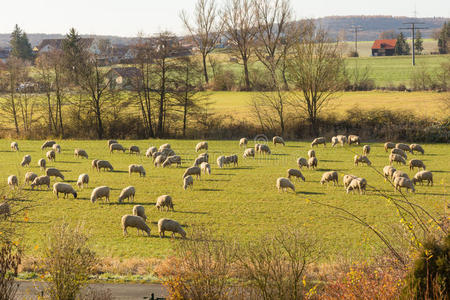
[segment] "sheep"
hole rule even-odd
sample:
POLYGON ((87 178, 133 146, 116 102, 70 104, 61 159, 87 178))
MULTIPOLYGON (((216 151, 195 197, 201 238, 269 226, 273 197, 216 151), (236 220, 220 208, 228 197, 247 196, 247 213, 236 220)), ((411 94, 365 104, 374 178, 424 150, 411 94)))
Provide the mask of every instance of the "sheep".
POLYGON ((171 145, 167 143, 162 145, 161 145, 158 150, 160 152, 162 152, 163 149, 171 149, 171 145))
POLYGON ((162 165, 167 158, 167 156, 163 154, 160 154, 162 155, 158 155, 155 159, 154 162, 154 166, 157 167, 162 166, 162 165))
POLYGON ((19 151, 19 147, 17 142, 13 141, 10 146, 12 151, 19 151))
POLYGON ((395 143, 390 142, 386 142, 384 145, 385 152, 388 152, 388 149, 394 149, 395 147, 395 143))
POLYGON ((140 205, 135 205, 132 210, 133 214, 133 215, 138 216, 144 219, 145 222, 147 219, 147 217, 145 213, 145 209, 144 206, 140 205))
POLYGON ((238 166, 238 156, 235 154, 234 154, 230 156, 226 156, 225 158, 225 162, 223 163, 228 164, 234 163, 233 164, 234 166, 238 166))
POLYGON ((75 149, 74 152, 74 156, 76 157, 80 157, 88 159, 88 155, 86 151, 82 149, 75 149))
POLYGON ((140 178, 141 177, 145 177, 146 176, 146 172, 143 166, 144 165, 131 164, 128 168, 129 175, 131 176, 132 173, 139 173, 140 178))
POLYGON ((78 178, 77 183, 78 188, 82 189, 83 187, 84 189, 84 184, 88 185, 89 181, 89 175, 85 173, 81 174, 80 174, 78 178))
POLYGON ((342 147, 347 143, 347 137, 344 135, 337 135, 336 137, 338 142, 340 143, 342 147))
POLYGON ((312 141, 311 146, 312 148, 315 145, 323 144, 325 148, 326 146, 326 139, 323 137, 320 137, 316 138, 312 141))
POLYGON ((38 162, 38 166, 39 166, 41 170, 45 170, 46 166, 46 161, 43 157, 41 160, 40 158, 38 162))
POLYGON ((292 175, 292 177, 296 177, 300 180, 301 178, 304 182, 305 181, 305 177, 303 175, 300 170, 296 169, 289 169, 287 170, 288 178, 290 179, 292 175))
POLYGON ((391 150, 391 154, 397 154, 401 156, 406 160, 407 159, 407 155, 402 149, 394 148, 391 150))
POLYGON ((47 168, 46 171, 46 175, 50 177, 54 176, 56 180, 56 177, 58 177, 62 179, 63 180, 64 180, 64 176, 58 169, 54 168, 47 168))
POLYGON ((129 151, 130 155, 134 153, 136 154, 140 154, 140 150, 138 146, 132 145, 134 146, 130 146, 129 149, 129 151))
POLYGON ((166 207, 168 212, 171 208, 173 212, 174 210, 174 206, 172 201, 172 197, 168 195, 161 195, 163 196, 159 196, 156 201, 156 205, 155 205, 158 210, 162 210, 165 206, 166 207))
POLYGON ((53 185, 53 193, 56 194, 57 198, 59 198, 59 193, 63 193, 65 199, 67 196, 67 194, 71 194, 75 197, 73 198, 77 198, 77 193, 74 189, 70 184, 58 182, 53 185))
POLYGON ((107 143, 109 149, 110 147, 111 146, 109 145, 114 144, 119 142, 116 140, 108 140, 107 143))
POLYGON ((183 238, 186 238, 186 233, 179 223, 176 221, 169 219, 163 218, 158 221, 158 227, 159 235, 161 238, 165 237, 165 231, 169 231, 172 232, 172 238, 174 238, 175 233, 179 233, 183 238))
POLYGON ((394 190, 399 190, 397 191, 401 192, 401 188, 403 187, 407 189, 407 191, 408 193, 411 188, 411 190, 414 194, 415 190, 414 185, 412 181, 408 178, 402 177, 398 177, 394 179, 394 190))
POLYGON ((190 186, 192 189, 193 187, 193 177, 191 175, 187 175, 189 176, 184 177, 183 182, 183 189, 185 190, 190 186))
POLYGON ((330 172, 326 172, 323 174, 321 179, 320 182, 322 185, 328 182, 332 181, 334 186, 335 185, 338 184, 338 173, 335 171, 328 171, 330 172))
POLYGON ((219 156, 217 159, 217 164, 219 168, 222 168, 224 164, 225 160, 225 156, 219 156))
POLYGON ((364 145, 363 148, 363 155, 366 156, 370 153, 371 148, 370 145, 364 145))
POLYGON ((354 164, 357 165, 360 163, 364 163, 368 165, 369 167, 371 164, 371 163, 367 156, 361 155, 355 155, 354 158, 354 164))
POLYGON ((357 178, 352 179, 349 185, 347 186, 346 191, 347 195, 351 190, 353 194, 354 190, 358 190, 360 194, 364 194, 366 189, 367 182, 366 179, 357 177, 357 178))
POLYGON ((5 202, 1 203, 0 204, 0 216, 3 215, 5 220, 9 217, 11 216, 11 211, 9 203, 5 202))
POLYGON ((163 162, 162 167, 170 166, 171 164, 175 164, 178 166, 176 167, 181 166, 181 157, 177 155, 175 155, 167 157, 165 161, 163 162))
POLYGON ((29 166, 29 165, 31 161, 31 156, 27 154, 27 155, 24 156, 20 165, 23 167, 25 166, 29 166))
POLYGON ((333 148, 338 142, 338 140, 336 136, 334 136, 331 138, 331 143, 333 148))
POLYGON ((256 143, 254 147, 255 151, 255 153, 259 153, 260 151, 261 144, 257 143, 256 143))
POLYGON ((278 144, 283 144, 281 145, 285 146, 285 142, 282 137, 278 136, 274 136, 273 139, 273 143, 275 147, 278 144))
POLYGON ((109 202, 110 190, 110 188, 106 186, 99 186, 101 187, 97 187, 92 191, 90 199, 90 201, 94 204, 97 199, 105 197, 106 201, 109 202))
POLYGON ((114 151, 122 151, 124 154, 126 150, 121 144, 117 143, 114 143, 110 145, 110 151, 111 155, 114 151))
POLYGON ((111 165, 109 161, 103 160, 98 160, 96 163, 96 167, 98 172, 100 172, 101 169, 109 169, 110 172, 114 170, 113 166, 111 165))
POLYGON ((129 202, 134 202, 135 193, 135 189, 133 186, 129 186, 123 189, 122 190, 118 198, 118 202, 121 203, 126 199, 128 199, 129 202))
POLYGON ((151 155, 152 156, 153 153, 157 152, 157 148, 153 146, 149 147, 146 151, 146 154, 145 154, 148 159, 151 155))
POLYGON ((196 145, 195 149, 197 153, 198 152, 203 149, 204 150, 208 150, 208 142, 204 141, 200 142, 196 145))
POLYGON ((51 150, 47 152, 46 155, 46 156, 49 161, 53 161, 51 160, 55 161, 56 159, 56 154, 54 150, 51 150))
POLYGON ((423 156, 424 152, 424 150, 421 145, 417 144, 412 144, 409 146, 412 154, 414 154, 414 151, 420 152, 423 156))
POLYGON ((409 178, 408 174, 400 170, 396 170, 392 175, 392 179, 394 180, 399 177, 403 177, 409 179, 409 178))
POLYGON ((34 190, 34 187, 38 186, 40 189, 40 186, 45 185, 47 185, 47 189, 51 188, 50 187, 50 177, 45 175, 41 176, 40 176, 36 178, 35 178, 31 185, 32 190, 34 190))
POLYGON ((395 168, 389 165, 383 168, 383 174, 385 178, 385 182, 388 178, 392 180, 393 176, 393 175, 396 170, 395 168))
POLYGON ((243 154, 243 158, 252 157, 256 156, 255 155, 255 150, 252 148, 249 148, 245 149, 245 150, 243 154))
POLYGON ((308 166, 308 162, 307 162, 306 158, 300 157, 297 160, 297 164, 300 169, 302 169, 303 166, 308 166))
POLYGON ((38 175, 33 172, 27 172, 25 175, 25 181, 24 181, 26 185, 31 184, 38 175))
POLYGON ((10 175, 7 180, 7 182, 10 187, 10 188, 15 189, 17 187, 18 189, 18 179, 16 175, 10 175))
POLYGON ((194 162, 194 166, 197 166, 204 162, 209 162, 209 155, 207 153, 203 153, 201 154, 196 158, 194 162))
POLYGON ((47 148, 50 148, 55 144, 57 143, 54 141, 50 141, 48 140, 44 142, 41 147, 41 150, 43 150, 47 148))
POLYGON ((142 231, 147 233, 148 236, 150 236, 150 229, 143 218, 139 216, 129 215, 124 215, 121 220, 122 227, 124 236, 128 235, 127 231, 127 227, 132 227, 137 229, 139 235, 139 230, 143 230, 142 231))
POLYGON ((409 161, 409 166, 410 170, 412 170, 416 167, 420 170, 421 167, 424 171, 426 168, 426 167, 424 163, 420 160, 416 159, 413 159, 409 161))
POLYGON ((401 164, 406 165, 406 161, 405 160, 402 156, 397 154, 393 154, 391 153, 389 157, 390 166, 394 161, 398 163, 396 164, 401 164))
POLYGON ((176 155, 173 149, 169 148, 165 149, 162 149, 161 154, 167 156, 165 157, 170 156, 176 155))
POLYGON ((349 145, 354 144, 360 145, 360 137, 356 135, 349 135, 347 139, 349 145))
POLYGON ((308 158, 315 157, 316 157, 315 151, 311 149, 312 150, 309 150, 307 154, 308 154, 308 158))
POLYGON ((93 159, 91 163, 92 169, 97 169, 97 164, 99 160, 98 159, 94 159, 94 161, 93 159))
POLYGON ((397 143, 395 146, 395 148, 400 149, 406 152, 412 152, 409 146, 409 145, 401 143, 397 143))
POLYGON ((318 161, 316 157, 312 157, 308 159, 308 169, 311 168, 315 169, 316 168, 317 168, 318 161))
POLYGON ((52 147, 53 150, 57 153, 61 153, 61 146, 58 144, 54 144, 52 147))
POLYGON ((264 144, 261 144, 259 147, 259 152, 262 153, 267 154, 271 154, 271 151, 268 145, 264 144))
POLYGON ((295 188, 294 184, 290 181, 290 179, 283 177, 279 177, 276 182, 276 186, 279 192, 281 191, 279 190, 286 191, 289 187, 295 194, 295 188))
POLYGON ((246 138, 241 138, 239 142, 239 146, 242 147, 242 146, 246 147, 248 143, 248 139, 246 138))
POLYGON ((210 175, 211 173, 211 167, 209 163, 207 162, 203 162, 200 164, 200 168, 203 173, 206 174, 210 175))
POLYGON ((353 179, 358 178, 358 177, 354 175, 351 175, 347 174, 349 175, 344 175, 343 178, 343 183, 345 190, 349 186, 353 179))
POLYGON ((152 157, 153 163, 157 157, 161 155, 163 155, 163 153, 159 151, 156 151, 158 152, 154 152, 152 155, 152 157))
POLYGON ((184 178, 189 175, 195 175, 197 176, 197 180, 201 175, 201 171, 200 167, 196 166, 194 166, 186 169, 182 177, 183 178, 184 178))
POLYGON ((419 171, 419 172, 415 174, 414 178, 412 180, 413 184, 415 184, 418 182, 420 182, 423 186, 423 181, 426 180, 427 180, 427 185, 429 185, 431 181, 431 186, 433 186, 433 176, 431 172, 429 171, 425 171, 425 170, 423 171, 419 171))

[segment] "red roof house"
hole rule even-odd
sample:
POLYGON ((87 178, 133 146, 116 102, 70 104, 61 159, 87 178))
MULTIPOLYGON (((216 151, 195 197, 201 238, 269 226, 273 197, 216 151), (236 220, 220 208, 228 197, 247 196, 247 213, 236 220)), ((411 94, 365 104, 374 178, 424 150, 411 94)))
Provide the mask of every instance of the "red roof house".
POLYGON ((374 43, 372 47, 372 56, 391 56, 395 54, 395 48, 397 40, 395 39, 379 39, 374 41, 374 43))

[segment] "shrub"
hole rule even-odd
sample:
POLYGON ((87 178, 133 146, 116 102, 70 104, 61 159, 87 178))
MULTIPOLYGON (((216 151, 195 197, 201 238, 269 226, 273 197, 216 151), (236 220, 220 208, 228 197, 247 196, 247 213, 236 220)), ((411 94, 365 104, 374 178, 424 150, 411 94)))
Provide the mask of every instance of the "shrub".
POLYGON ((18 267, 21 262, 21 251, 11 243, 4 243, 0 248, 0 300, 5 300, 14 299, 19 286, 19 284, 14 281, 14 277, 17 276, 18 267))

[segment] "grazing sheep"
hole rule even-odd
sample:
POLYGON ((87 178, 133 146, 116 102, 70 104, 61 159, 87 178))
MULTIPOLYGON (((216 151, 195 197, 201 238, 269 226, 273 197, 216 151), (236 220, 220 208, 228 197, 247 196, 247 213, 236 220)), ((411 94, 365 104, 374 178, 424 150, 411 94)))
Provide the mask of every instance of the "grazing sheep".
POLYGON ((217 159, 217 164, 219 168, 222 168, 224 166, 225 160, 225 156, 219 156, 217 159))
POLYGON ((357 165, 360 163, 364 163, 368 165, 369 167, 371 164, 371 163, 367 156, 361 155, 362 156, 358 155, 355 155, 354 158, 354 164, 357 165))
POLYGON ((347 137, 344 135, 337 135, 336 137, 338 141, 341 145, 343 148, 344 144, 348 143, 347 142, 347 137))
POLYGON ((204 150, 208 150, 208 142, 204 141, 200 142, 196 145, 195 149, 197 153, 198 152, 203 149, 204 150))
POLYGON ((39 169, 45 170, 46 166, 46 161, 43 157, 42 159, 39 159, 38 164, 38 166, 41 168, 39 169))
POLYGON ((371 148, 370 145, 364 145, 363 148, 363 155, 366 156, 370 153, 371 148))
POLYGON ((139 173, 140 177, 144 177, 146 176, 146 172, 143 166, 143 165, 131 164, 128 168, 130 177, 132 173, 139 173))
POLYGON ((190 186, 192 189, 193 187, 193 177, 191 175, 187 175, 189 176, 184 177, 183 182, 183 189, 185 190, 190 186))
POLYGON ((51 188, 50 187, 50 177, 45 175, 41 176, 40 176, 36 178, 35 178, 31 185, 32 190, 34 190, 35 185, 36 186, 40 188, 40 186, 47 185, 47 189, 51 188))
POLYGON ((391 150, 391 154, 397 154, 401 156, 406 160, 407 158, 407 154, 402 149, 394 148, 391 150))
POLYGON ((275 147, 278 144, 283 144, 281 145, 285 146, 285 142, 282 137, 278 136, 274 136, 273 139, 273 143, 275 147))
POLYGON ((345 189, 347 189, 347 188, 350 184, 353 179, 357 178, 358 177, 354 175, 344 175, 343 178, 343 184, 345 189))
POLYGON ((169 231, 172 232, 172 238, 174 238, 175 234, 175 233, 179 233, 184 239, 186 237, 186 233, 179 223, 176 221, 169 219, 163 218, 158 221, 158 229, 160 238, 165 237, 165 231, 169 231))
POLYGON ((134 202, 135 193, 135 189, 133 186, 129 186, 123 189, 122 190, 118 198, 118 202, 121 203, 126 199, 128 199, 129 202, 134 202))
POLYGON ((61 146, 58 144, 54 144, 52 147, 53 150, 57 153, 61 153, 61 146))
POLYGON ((349 145, 354 144, 360 145, 360 137, 356 135, 349 135, 347 140, 349 145))
POLYGON ((99 160, 97 159, 92 160, 92 164, 91 162, 92 169, 97 169, 97 164, 99 160))
POLYGON ((163 195, 158 197, 156 203, 156 207, 158 210, 162 210, 165 206, 166 207, 168 212, 171 208, 173 212, 174 210, 174 206, 172 201, 172 197, 168 195, 163 195))
POLYGON ((2 216, 3 215, 5 220, 9 217, 11 216, 11 211, 9 203, 5 202, 1 203, 0 204, 0 216, 2 216))
POLYGON ((424 163, 420 160, 416 159, 413 159, 409 161, 409 166, 410 170, 412 170, 416 167, 420 170, 421 167, 424 171, 426 168, 426 167, 424 163))
POLYGON ((307 162, 306 158, 300 157, 297 160, 297 164, 300 169, 302 169, 303 166, 307 166, 306 167, 308 166, 308 162, 307 162))
POLYGON ((201 174, 201 170, 200 167, 196 166, 194 166, 186 169, 182 177, 183 178, 184 178, 189 175, 196 175, 198 180, 199 177, 200 179, 201 174))
POLYGON ((264 144, 260 144, 259 148, 259 152, 262 154, 271 154, 271 151, 268 145, 264 144))
POLYGON ((171 145, 167 143, 165 144, 164 144, 160 146, 158 151, 161 152, 165 149, 171 149, 171 145))
POLYGON ((330 172, 326 172, 323 174, 321 179, 320 182, 322 185, 328 182, 332 181, 333 183, 333 185, 338 185, 338 173, 335 171, 328 171, 330 172))
POLYGON ((22 160, 21 165, 22 167, 26 166, 30 166, 29 165, 31 161, 31 156, 27 154, 27 155, 24 156, 22 160))
POLYGON ((408 178, 402 177, 396 177, 394 180, 394 190, 398 190, 400 192, 402 187, 407 189, 407 191, 408 193, 411 188, 411 190, 414 194, 415 190, 414 185, 412 181, 408 178))
POLYGON ((161 154, 157 156, 154 161, 154 166, 157 167, 162 166, 162 165, 167 158, 167 156, 163 154, 161 154))
POLYGON ((255 150, 252 148, 249 148, 245 149, 245 150, 243 154, 243 158, 251 157, 255 157, 255 150))
POLYGON ((15 142, 12 142, 10 146, 12 151, 19 151, 19 147, 17 142, 13 141, 15 142))
POLYGON ((409 178, 408 174, 400 170, 396 170, 392 175, 392 179, 394 180, 399 177, 403 177, 409 179, 409 178))
POLYGON ((135 205, 133 208, 133 215, 138 216, 144 219, 145 222, 147 219, 147 217, 145 213, 145 209, 144 206, 140 205, 135 205))
POLYGON ((27 172, 25 175, 25 185, 31 184, 34 180, 34 179, 38 177, 38 175, 33 172, 27 172))
POLYGON ((58 169, 54 168, 47 168, 46 171, 46 175, 50 177, 54 176, 56 180, 56 177, 62 178, 60 179, 64 180, 64 176, 58 169))
POLYGON ((47 152, 46 155, 47 159, 50 161, 55 161, 56 159, 56 154, 54 150, 51 150, 47 152))
POLYGON ((109 140, 107 141, 108 147, 109 149, 110 147, 111 146, 109 145, 114 144, 119 142, 116 140, 109 140))
POLYGON ((203 173, 206 174, 210 175, 211 173, 211 168, 209 163, 207 162, 203 162, 200 164, 200 168, 203 173))
POLYGON ((367 183, 366 179, 357 177, 357 178, 352 179, 349 185, 347 186, 346 191, 347 195, 351 190, 353 194, 355 190, 358 190, 360 194, 364 194, 365 192, 367 183))
POLYGON ((194 166, 197 166, 204 162, 208 162, 209 160, 209 155, 207 153, 203 153, 197 157, 194 162, 194 166))
POLYGON ((409 146, 409 145, 401 143, 397 143, 395 146, 395 148, 400 149, 406 152, 412 152, 409 146))
POLYGON ((255 151, 255 153, 259 153, 260 151, 261 144, 257 143, 256 143, 254 147, 255 151))
POLYGON ((308 159, 308 169, 311 168, 315 169, 316 167, 317 169, 318 161, 316 157, 312 157, 308 159))
POLYGON ((181 166, 181 157, 177 155, 175 155, 167 157, 165 161, 163 162, 162 166, 163 168, 167 166, 169 166, 173 164, 175 164, 178 166, 176 167, 181 166))
POLYGON ((86 151, 82 149, 75 149, 74 152, 74 156, 77 157, 83 157, 87 159, 88 159, 88 155, 86 151))
POLYGON ((239 142, 239 146, 242 147, 242 146, 246 147, 248 143, 248 139, 246 138, 241 138, 239 142))
POLYGON ((101 187, 97 187, 92 191, 91 195, 90 200, 94 204, 96 200, 100 198, 105 198, 107 202, 109 202, 110 190, 110 188, 106 186, 99 186, 101 187))
POLYGON ((151 156, 152 156, 153 153, 157 152, 157 148, 153 146, 152 146, 148 148, 145 155, 149 158, 151 156))
POLYGON ((396 169, 389 165, 383 168, 383 174, 385 178, 385 182, 388 178, 392 180, 394 172, 396 171, 396 169))
POLYGON ((312 150, 309 150, 307 154, 308 154, 308 158, 315 157, 316 157, 315 151, 311 149, 312 150))
POLYGON ((331 138, 331 143, 333 148, 338 142, 338 140, 336 136, 334 136, 331 138))
POLYGON ((289 187, 295 194, 295 188, 294 184, 290 181, 290 179, 283 177, 279 177, 276 182, 276 186, 279 192, 281 191, 279 190, 286 191, 289 187))
POLYGON ((419 153, 424 154, 424 150, 421 145, 417 144, 412 144, 409 146, 412 154, 414 154, 414 151, 421 152, 419 153))
POLYGON ((326 139, 323 137, 320 137, 316 138, 312 141, 311 146, 312 148, 315 145, 323 144, 325 148, 326 146, 326 139))
POLYGON ((10 187, 10 188, 15 189, 17 186, 18 188, 18 179, 16 175, 10 175, 7 180, 7 182, 10 187))
POLYGON ((139 230, 146 232, 149 237, 150 235, 150 229, 143 218, 139 216, 129 215, 124 215, 121 220, 122 227, 124 236, 128 235, 127 230, 128 227, 132 227, 137 229, 139 235, 139 230))
POLYGON ((114 151, 122 151, 124 154, 126 150, 121 144, 117 143, 114 143, 110 145, 110 151, 111 155, 114 151))
POLYGON ((54 141, 47 141, 49 140, 45 141, 41 147, 41 150, 45 150, 44 149, 53 147, 54 143, 55 144, 57 143, 54 141))
POLYGON ((303 175, 300 170, 296 169, 289 169, 287 170, 288 178, 290 179, 292 175, 292 177, 296 177, 300 180, 301 178, 304 182, 305 181, 305 177, 303 175))
POLYGON ((67 194, 71 194, 75 197, 73 198, 77 198, 77 193, 74 189, 70 184, 58 182, 53 185, 53 193, 56 194, 57 198, 59 198, 59 193, 63 193, 65 199, 67 196, 67 194))
POLYGON ((84 188, 85 183, 87 186, 89 183, 89 175, 85 173, 81 174, 80 174, 77 181, 77 185, 80 189, 84 188))
POLYGON ((414 178, 412 180, 413 184, 415 184, 418 182, 420 182, 423 186, 423 181, 425 180, 427 181, 427 185, 429 185, 431 181, 431 186, 433 186, 433 176, 431 172, 429 171, 419 171, 419 172, 415 174, 414 178))
POLYGON ((134 146, 130 146, 129 151, 130 155, 134 153, 136 154, 140 154, 140 150, 138 146, 132 145, 134 146))
POLYGON ((384 145, 385 152, 388 152, 388 149, 394 149, 396 144, 391 142, 386 142, 384 145))
POLYGON ((390 166, 394 161, 398 163, 396 164, 401 164, 406 165, 406 161, 405 160, 402 156, 397 154, 393 154, 391 153, 389 157, 390 166))
POLYGON ((109 169, 109 171, 113 171, 114 169, 112 165, 111 165, 109 161, 103 160, 98 160, 96 163, 96 167, 98 172, 100 172, 102 168, 103 169, 109 169))
POLYGON ((230 156, 226 156, 225 159, 224 164, 229 164, 233 163, 234 166, 238 166, 238 156, 235 154, 234 154, 230 156))
POLYGON ((159 151, 156 151, 158 152, 154 152, 152 155, 152 157, 153 163, 157 157, 161 155, 163 155, 163 153, 159 151))

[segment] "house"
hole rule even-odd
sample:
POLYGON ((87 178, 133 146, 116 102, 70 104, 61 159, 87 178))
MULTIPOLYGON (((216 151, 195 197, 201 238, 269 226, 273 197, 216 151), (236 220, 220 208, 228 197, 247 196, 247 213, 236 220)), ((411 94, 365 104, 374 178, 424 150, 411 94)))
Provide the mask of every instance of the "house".
POLYGON ((395 39, 379 39, 374 41, 374 43, 372 47, 372 56, 393 56, 395 53, 395 48, 397 40, 395 39))
POLYGON ((134 90, 139 83, 139 80, 141 76, 141 72, 138 68, 134 67, 120 67, 116 68, 112 68, 108 73, 108 77, 110 81, 110 89, 117 89, 134 90))
POLYGON ((6 63, 7 59, 8 59, 10 54, 10 50, 5 48, 0 48, 0 60, 1 62, 6 63))
MULTIPOLYGON (((62 47, 64 39, 43 39, 38 46, 36 46, 38 53, 43 53, 55 50, 62 50, 62 47)), ((101 52, 99 48, 96 40, 92 38, 82 38, 81 41, 82 45, 88 49, 92 54, 99 55, 101 52)))

